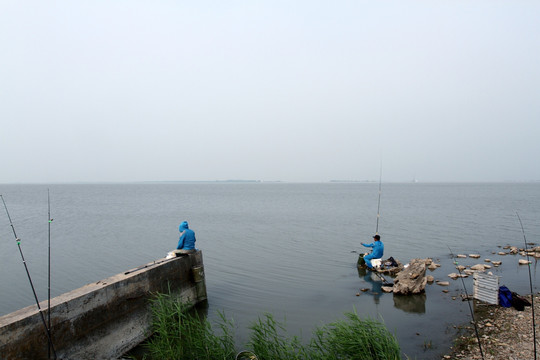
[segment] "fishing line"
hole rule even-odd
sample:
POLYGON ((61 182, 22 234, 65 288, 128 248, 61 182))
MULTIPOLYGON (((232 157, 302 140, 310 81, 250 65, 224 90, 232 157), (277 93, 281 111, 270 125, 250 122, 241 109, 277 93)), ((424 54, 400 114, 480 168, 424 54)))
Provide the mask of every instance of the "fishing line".
MULTIPOLYGON (((47 311, 48 318, 47 320, 49 333, 50 335, 51 329, 50 305, 51 295, 51 224, 53 220, 51 217, 50 204, 50 192, 47 188, 48 202, 48 313, 47 311)), ((48 357, 50 360, 51 351, 51 347, 52 343, 49 343, 48 352, 48 357)))
POLYGON ((527 258, 528 264, 529 277, 531 297, 532 318, 533 330, 533 336, 534 342, 533 340, 534 348, 534 359, 536 360, 537 358, 536 353, 537 355, 536 344, 535 319, 534 300, 534 296, 532 282, 531 271, 530 266, 531 268, 531 262, 530 262, 528 253, 527 248, 527 243, 524 228, 520 217, 517 211, 516 210, 516 214, 520 224, 523 235, 525 248, 524 247, 527 258))
POLYGON ((477 340, 480 352, 482 359, 484 359, 484 357, 480 341, 480 339, 477 326, 474 317, 474 313, 471 304, 469 300, 469 295, 468 295, 461 271, 461 269, 459 268, 457 260, 449 246, 447 245, 448 249, 449 248, 450 252, 460 276, 463 286, 469 308, 473 323, 477 340))
POLYGON ((3 195, 0 194, 0 198, 1 198, 9 220, 12 231, 16 240, 20 255, 25 268, 28 279, 33 293, 36 303, 38 309, 41 317, 41 319, 45 328, 49 344, 53 352, 55 360, 57 358, 53 343, 50 334, 49 328, 48 328, 41 308, 39 302, 26 262, 20 245, 21 241, 17 236, 14 225, 12 221, 6 204, 3 195))

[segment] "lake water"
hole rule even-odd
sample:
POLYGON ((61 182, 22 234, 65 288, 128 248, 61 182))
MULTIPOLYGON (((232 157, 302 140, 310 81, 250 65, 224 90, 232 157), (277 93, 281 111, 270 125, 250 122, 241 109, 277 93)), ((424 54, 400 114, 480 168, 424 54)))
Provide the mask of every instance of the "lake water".
MULTIPOLYGON (((421 183, 382 183, 379 232, 385 245, 385 258, 392 256, 405 264, 413 258, 431 257, 443 266, 431 273, 437 279, 451 281, 447 295, 439 285, 429 285, 422 296, 400 297, 378 292, 381 283, 356 269, 357 252, 366 251, 359 242, 370 242, 375 231, 379 183, 146 183, 142 184, 90 184, 0 185, 0 191, 6 202, 40 300, 47 299, 47 263, 48 239, 47 188, 51 198, 52 297, 165 256, 177 243, 179 221, 188 220, 197 237, 197 247, 203 251, 208 297, 208 317, 216 320, 218 310, 235 321, 239 341, 247 341, 249 325, 266 312, 285 323, 288 333, 309 339, 314 328, 343 318, 343 313, 356 310, 361 316, 382 319, 390 331, 395 333, 405 354, 416 359, 437 359, 448 350, 455 332, 454 326, 470 321, 468 303, 451 299, 463 293, 462 281, 452 281, 446 276, 454 271, 450 252, 483 255, 479 260, 465 259, 462 264, 482 263, 485 258, 504 261, 501 267, 492 269, 511 290, 524 294, 530 292, 527 267, 517 265, 519 256, 501 256, 494 254, 504 245, 524 246, 524 239, 516 212, 521 216, 528 242, 540 243, 540 183, 425 184, 421 183), (374 291, 361 292, 363 287, 374 291)), ((0 316, 35 303, 7 216, 1 208, 0 218, 0 316)), ((534 291, 538 291, 536 263, 533 259, 532 268, 534 291)), ((467 291, 472 294, 472 279, 466 279, 467 291)))

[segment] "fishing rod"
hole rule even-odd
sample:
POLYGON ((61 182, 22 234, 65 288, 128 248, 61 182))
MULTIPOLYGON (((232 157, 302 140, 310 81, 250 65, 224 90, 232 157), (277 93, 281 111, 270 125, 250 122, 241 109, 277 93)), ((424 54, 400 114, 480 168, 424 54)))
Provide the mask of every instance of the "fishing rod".
POLYGON ((523 235, 525 248, 524 247, 527 258, 528 263, 529 279, 531 295, 532 320, 533 328, 533 336, 534 342, 533 340, 534 348, 534 359, 536 360, 537 358, 536 338, 535 325, 535 319, 534 300, 534 296, 532 282, 531 271, 530 266, 531 268, 531 262, 530 262, 528 253, 527 248, 527 243, 524 228, 520 217, 517 211, 516 210, 516 214, 520 224, 523 235))
POLYGON ((382 172, 382 161, 381 159, 380 170, 379 186, 378 193, 378 200, 377 211, 376 226, 376 230, 375 235, 379 235, 378 231, 380 214, 380 206, 381 194, 382 172))
POLYGON ((391 283, 381 274, 377 271, 372 271, 383 283, 385 285, 389 286, 393 286, 393 283, 391 283))
MULTIPOLYGON (((51 331, 50 301, 51 299, 51 224, 53 220, 51 217, 50 204, 50 192, 47 188, 48 206, 48 312, 47 310, 48 319, 47 319, 49 334, 51 331)), ((48 352, 48 357, 50 360, 51 352, 51 343, 49 343, 48 352)))
POLYGON ((376 230, 375 234, 378 235, 378 231, 380 214, 380 204, 381 196, 382 172, 382 161, 381 159, 380 172, 379 186, 378 195, 378 202, 377 213, 376 226, 376 230))
MULTIPOLYGON (((382 189, 381 191, 382 177, 382 161, 381 159, 380 170, 379 184, 378 195, 377 218, 376 221, 376 230, 375 235, 379 235, 378 231, 380 214, 380 204, 382 189)), ((376 271, 373 271, 378 278, 386 285, 393 285, 392 283, 388 282, 384 276, 376 271)))
POLYGON ((126 275, 148 268, 162 263, 167 262, 171 260, 176 259, 176 257, 172 258, 166 259, 159 261, 155 261, 152 263, 144 265, 128 271, 124 272, 124 275, 126 275))
POLYGON ((447 248, 448 247, 455 264, 460 276, 467 301, 472 319, 478 344, 480 352, 482 359, 484 359, 484 357, 480 341, 480 339, 477 326, 474 317, 474 313, 471 305, 469 299, 469 295, 468 295, 461 271, 461 269, 459 268, 457 260, 449 246, 447 244, 447 248))
POLYGON ((0 194, 0 198, 1 198, 9 220, 12 231, 16 240, 20 255, 25 268, 28 279, 33 293, 36 303, 38 309, 41 317, 41 319, 45 328, 50 348, 52 349, 54 355, 54 359, 58 358, 57 357, 56 352, 52 341, 49 329, 47 326, 41 307, 40 308, 39 302, 26 262, 20 245, 21 241, 17 236, 14 225, 12 221, 6 204, 3 195, 0 194))

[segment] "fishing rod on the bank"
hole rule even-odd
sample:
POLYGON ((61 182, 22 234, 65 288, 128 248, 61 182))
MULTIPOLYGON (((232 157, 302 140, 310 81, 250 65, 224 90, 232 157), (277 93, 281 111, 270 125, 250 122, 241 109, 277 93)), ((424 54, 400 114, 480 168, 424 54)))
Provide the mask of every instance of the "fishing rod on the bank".
POLYGON ((21 240, 17 236, 14 225, 12 221, 6 204, 3 195, 0 194, 0 198, 1 198, 13 232, 21 257, 24 266, 36 303, 38 309, 45 329, 48 340, 49 345, 52 350, 54 355, 54 359, 58 358, 57 357, 56 352, 53 344, 49 329, 47 326, 42 310, 39 304, 39 302, 28 268, 27 264, 22 251, 21 245, 21 240))
MULTIPOLYGON (((50 204, 50 192, 47 188, 48 206, 48 307, 47 316, 48 314, 47 322, 49 334, 51 333, 51 308, 50 304, 51 296, 51 224, 53 220, 51 217, 50 204)), ((50 342, 48 348, 48 357, 50 360, 51 352, 51 348, 52 342, 50 342)))
POLYGON ((530 270, 531 264, 527 249, 527 243, 524 228, 520 217, 517 211, 516 210, 516 214, 520 224, 523 235, 525 248, 524 247, 527 258, 529 275, 529 279, 531 296, 532 319, 533 329, 533 333, 534 355, 534 359, 536 360, 537 358, 536 342, 535 321, 534 298, 533 288, 532 283, 531 268, 530 270))
POLYGON ((469 299, 469 297, 461 271, 461 270, 458 265, 458 263, 454 254, 448 245, 447 245, 460 276, 468 305, 472 319, 479 348, 482 359, 484 359, 484 357, 480 341, 478 330, 474 316, 474 313, 471 305, 469 299))

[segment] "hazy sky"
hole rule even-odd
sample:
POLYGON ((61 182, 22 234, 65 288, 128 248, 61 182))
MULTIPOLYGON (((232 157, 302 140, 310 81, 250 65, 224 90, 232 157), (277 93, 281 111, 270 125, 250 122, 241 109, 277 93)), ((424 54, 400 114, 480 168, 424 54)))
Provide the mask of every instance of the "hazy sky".
POLYGON ((310 181, 378 179, 382 159, 384 181, 471 181, 540 180, 540 1, 468 1, 177 1, 50 1, 0 0, 0 183, 35 182, 259 179, 263 180, 310 181))

